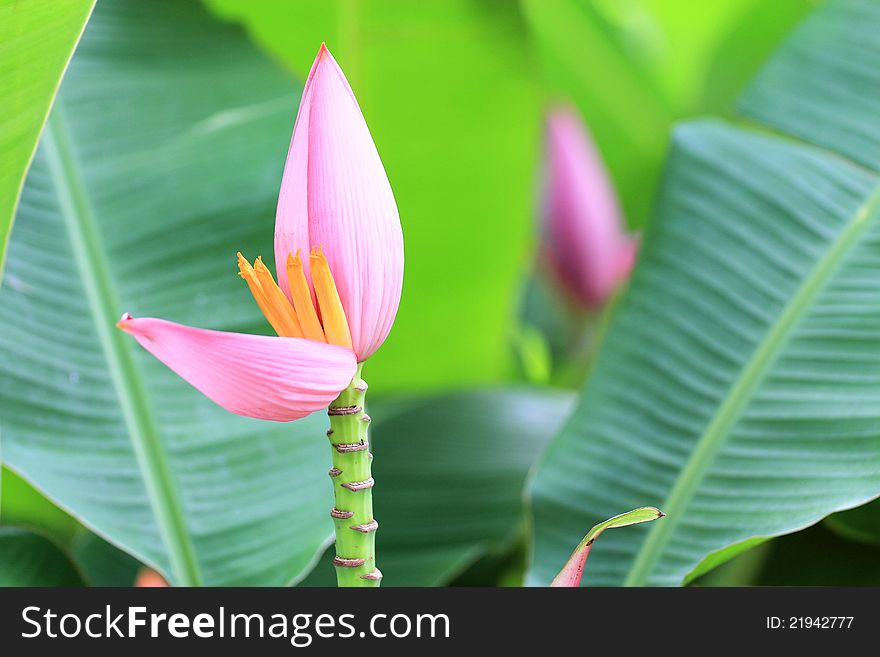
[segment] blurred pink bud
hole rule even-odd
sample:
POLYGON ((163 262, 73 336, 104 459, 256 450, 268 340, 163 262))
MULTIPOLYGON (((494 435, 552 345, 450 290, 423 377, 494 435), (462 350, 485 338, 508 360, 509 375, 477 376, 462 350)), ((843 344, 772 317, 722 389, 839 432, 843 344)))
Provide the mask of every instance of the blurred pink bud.
POLYGON ((546 124, 544 187, 542 215, 545 252, 562 285, 583 305, 594 307, 603 303, 620 283, 627 278, 634 264, 638 243, 636 238, 623 233, 621 213, 615 193, 601 158, 582 121, 573 109, 566 107, 555 107, 548 114, 546 124))
POLYGON ((138 572, 135 583, 135 587, 143 588, 144 587, 168 587, 169 585, 161 575, 152 569, 144 567, 138 572))

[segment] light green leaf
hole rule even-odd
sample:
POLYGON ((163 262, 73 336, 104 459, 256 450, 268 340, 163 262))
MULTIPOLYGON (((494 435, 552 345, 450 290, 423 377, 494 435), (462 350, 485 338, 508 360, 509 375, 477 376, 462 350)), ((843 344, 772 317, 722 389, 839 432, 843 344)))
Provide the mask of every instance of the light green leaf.
POLYGON ((655 187, 674 120, 729 105, 766 55, 809 7, 809 0, 726 0, 722 2, 649 0, 520 0, 541 61, 545 80, 555 96, 575 103, 588 123, 614 179, 631 226, 645 225, 655 198, 655 187), (738 44, 734 56, 727 56, 728 43, 738 44))
POLYGON ((248 291, 236 275, 235 252, 271 254, 275 203, 299 90, 233 26, 219 24, 196 3, 164 0, 147 3, 130 0, 99 3, 63 86, 24 189, 9 253, 8 271, 0 296, 0 409, 4 463, 97 534, 155 568, 176 584, 283 584, 300 576, 331 533, 325 417, 314 416, 292 424, 263 423, 234 416, 210 403, 113 326, 120 314, 153 315, 196 326, 247 331, 267 329, 248 291))
POLYGON ((0 507, 0 521, 5 525, 14 525, 35 530, 60 543, 67 543, 78 531, 80 527, 76 520, 53 504, 19 476, 6 468, 2 468, 0 507))
POLYGON ((387 391, 498 381, 510 373, 511 357, 506 338, 523 255, 531 234, 539 101, 529 49, 516 3, 475 0, 363 1, 264 0, 259 2, 212 0, 207 4, 226 17, 243 22, 257 40, 301 76, 307 72, 321 42, 325 40, 352 84, 385 166, 399 206, 406 251, 406 267, 400 311, 388 341, 369 363, 370 383, 374 390, 387 391))
POLYGON ((524 323, 519 326, 511 329, 511 345, 518 357, 519 365, 526 380, 534 384, 547 384, 550 378, 552 363, 551 348, 544 336, 537 328, 530 324, 524 323))
MULTIPOLYGON (((734 101, 748 85, 782 41, 802 20, 824 0, 777 0, 771 3, 761 0, 743 1, 739 21, 730 28, 727 34, 714 43, 714 56, 702 59, 705 70, 699 98, 695 104, 704 112, 730 113, 734 101)), ((679 3, 666 3, 671 6, 679 6, 679 3)), ((684 19, 683 27, 689 23, 684 19)), ((699 3, 704 7, 709 3, 699 3)))
POLYGON ((729 585, 724 583, 728 577, 736 577, 746 574, 754 574, 757 565, 751 562, 761 560, 757 554, 770 545, 767 537, 753 537, 708 554, 683 580, 683 584, 687 585, 709 573, 700 583, 709 582, 708 586, 715 586, 714 581, 721 580, 718 586, 729 585))
POLYGON ((548 451, 532 488, 536 527, 532 582, 548 582, 583 528, 623 507, 653 503, 669 515, 645 530, 610 534, 590 565, 592 584, 679 584, 710 554, 719 562, 753 539, 797 531, 833 512, 861 504, 880 494, 880 186, 870 142, 859 146, 856 136, 873 134, 880 100, 880 53, 867 38, 880 29, 880 8, 866 0, 845 0, 818 10, 772 63, 742 104, 749 113, 780 127, 801 126, 802 133, 776 136, 756 128, 703 120, 677 129, 655 220, 631 284, 573 417, 548 451), (810 132, 803 116, 824 117, 810 132), (852 87, 861 90, 861 102, 852 104, 852 87))
MULTIPOLYGON (((371 406, 375 485, 373 498, 380 527, 377 536, 377 562, 384 575, 383 586, 434 586, 446 583, 475 560, 511 540, 522 520, 522 492, 526 474, 568 413, 572 399, 569 393, 536 388, 514 388, 463 392, 396 403, 387 402, 371 406)), ((308 585, 333 586, 335 581, 329 555, 304 583, 308 585)))
POLYGON ((2 276, 6 250, 13 217, 25 177, 62 76, 93 8, 95 0, 67 0, 58 4, 37 0, 0 0, 0 98, 0 166, 0 280, 2 276))
MULTIPOLYGON (((732 547, 709 556, 705 558, 701 564, 689 574, 685 581, 685 585, 700 587, 746 586, 755 584, 763 568, 767 556, 773 548, 775 541, 762 538, 756 538, 744 541, 736 546, 738 552, 731 557, 732 547)), ((798 532, 796 536, 804 532, 798 532)))
POLYGON ((43 536, 12 527, 0 527, 0 587, 72 586, 81 586, 84 581, 69 558, 54 544, 43 536))

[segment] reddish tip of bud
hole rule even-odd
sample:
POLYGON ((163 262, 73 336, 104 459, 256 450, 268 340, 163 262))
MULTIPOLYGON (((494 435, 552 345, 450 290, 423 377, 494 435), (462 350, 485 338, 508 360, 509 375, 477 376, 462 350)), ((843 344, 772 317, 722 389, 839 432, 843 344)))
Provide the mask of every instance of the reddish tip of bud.
POLYGON ((121 317, 116 324, 117 327, 123 330, 127 330, 128 324, 133 318, 130 314, 126 312, 121 317))
POLYGON ((149 568, 142 568, 138 573, 135 583, 135 587, 143 588, 150 587, 168 587, 169 585, 165 579, 157 572, 149 568))

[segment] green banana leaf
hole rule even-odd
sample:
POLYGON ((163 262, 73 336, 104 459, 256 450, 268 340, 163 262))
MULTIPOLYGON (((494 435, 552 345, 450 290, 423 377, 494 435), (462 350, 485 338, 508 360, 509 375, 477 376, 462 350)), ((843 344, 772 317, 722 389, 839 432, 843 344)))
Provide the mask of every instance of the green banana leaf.
POLYGON ((511 370, 508 329, 523 258, 531 233, 536 154, 540 124, 535 67, 516 3, 478 0, 420 0, 413 2, 322 0, 264 0, 260 2, 209 0, 207 4, 222 16, 245 24, 255 39, 300 76, 306 75, 321 42, 325 40, 351 82, 386 168, 399 207, 405 242, 406 264, 403 297, 393 331, 379 353, 368 363, 371 389, 384 393, 502 381, 511 370))
POLYGON ((747 92, 740 105, 748 120, 735 125, 705 119, 676 129, 654 221, 634 276, 572 418, 549 448, 531 487, 535 527, 531 583, 548 583, 588 526, 624 507, 654 504, 669 514, 665 521, 608 537, 591 560, 585 583, 597 585, 677 585, 687 580, 706 559, 715 565, 768 537, 797 531, 836 511, 860 505, 880 494, 880 183, 880 51, 876 46, 880 7, 869 0, 837 0, 821 7, 796 31, 747 92))
POLYGON ((46 537, 20 529, 11 527, 0 527, 0 587, 74 586, 80 586, 84 583, 82 577, 67 555, 46 537))
POLYGON ((5 255, 14 214, 26 173, 62 77, 96 0, 70 0, 59 3, 49 3, 38 0, 0 0, 0 97, 4 98, 0 106, 0 240, 0 280, 3 274, 5 255))
POLYGON ((0 294, 0 407, 4 464, 95 533, 153 567, 176 584, 280 585, 299 578, 323 549, 331 532, 326 419, 317 415, 292 424, 263 423, 231 415, 203 398, 113 326, 123 310, 199 326, 243 331, 268 330, 236 272, 235 253, 238 248, 252 256, 271 253, 275 200, 300 90, 278 67, 254 48, 238 28, 217 22, 196 2, 126 0, 99 3, 66 78, 26 182, 9 251, 8 270, 0 294))
POLYGON ((85 581, 89 586, 112 587, 130 587, 134 585, 141 565, 137 560, 93 533, 83 529, 71 540, 68 550, 71 558, 82 573, 85 581))

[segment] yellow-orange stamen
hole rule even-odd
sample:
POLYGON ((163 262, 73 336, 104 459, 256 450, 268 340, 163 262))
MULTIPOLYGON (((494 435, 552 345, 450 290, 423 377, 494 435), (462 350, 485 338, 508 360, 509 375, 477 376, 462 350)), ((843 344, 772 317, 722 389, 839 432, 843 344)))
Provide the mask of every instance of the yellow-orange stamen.
POLYGON ((303 333, 298 322, 293 308, 289 302, 275 282, 271 274, 259 258, 255 262, 253 268, 248 261, 238 252, 239 273, 245 280, 258 305, 266 318, 279 336, 288 337, 303 337, 303 333))
POLYGON ((352 341, 348 324, 342 304, 327 260, 320 246, 312 249, 310 256, 310 270, 315 291, 322 318, 324 331, 328 343, 346 347, 352 348, 352 341))
POLYGON ((332 344, 352 349, 352 341, 346 316, 327 260, 321 248, 317 247, 312 249, 309 262, 317 305, 313 303, 312 296, 303 268, 299 250, 295 255, 288 254, 285 266, 293 305, 281 290, 260 257, 252 265, 238 252, 239 274, 245 279, 259 307, 278 335, 286 337, 298 337, 332 344))
POLYGON ((295 256, 288 254, 286 264, 288 283, 293 305, 305 337, 309 339, 321 342, 326 342, 326 338, 312 300, 311 293, 305 275, 300 257, 299 249, 295 256))
POLYGON ((284 333, 278 334, 288 337, 303 337, 303 332, 292 305, 276 283, 271 273, 265 265, 259 256, 254 263, 254 268, 257 278, 273 312, 284 328, 284 333))
POLYGON ((269 321, 275 331, 280 334, 282 329, 281 325, 276 325, 270 318, 272 314, 269 303, 262 289, 254 271, 249 262, 248 262, 239 251, 237 254, 239 270, 239 274, 246 282, 253 296, 261 311, 269 321))

